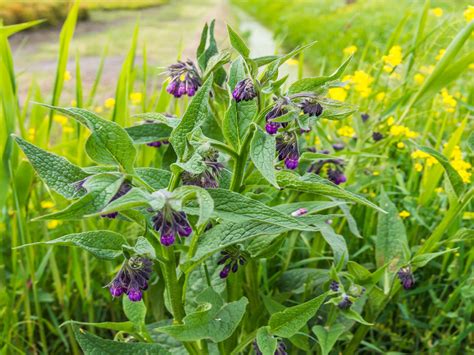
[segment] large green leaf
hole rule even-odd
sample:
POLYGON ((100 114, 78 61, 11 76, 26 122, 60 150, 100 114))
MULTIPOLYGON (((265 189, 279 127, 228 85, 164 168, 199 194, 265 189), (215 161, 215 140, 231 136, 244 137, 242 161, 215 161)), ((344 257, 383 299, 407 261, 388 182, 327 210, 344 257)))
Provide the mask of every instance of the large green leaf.
POLYGON ((329 196, 359 203, 375 209, 384 213, 386 212, 376 205, 359 195, 346 190, 322 178, 315 174, 307 174, 302 177, 288 171, 281 171, 277 173, 277 181, 280 187, 298 191, 319 194, 325 196, 329 196))
POLYGON ((72 246, 79 247, 91 253, 98 258, 102 259, 111 260, 116 258, 122 255, 122 246, 128 244, 124 236, 115 232, 104 230, 98 230, 96 231, 90 231, 79 233, 70 234, 57 238, 53 240, 22 245, 21 248, 29 246, 44 245, 72 246))
POLYGON ((187 108, 185 113, 177 127, 173 131, 170 137, 170 141, 180 161, 185 157, 187 141, 187 135, 202 124, 207 117, 209 113, 208 101, 213 79, 212 73, 207 80, 203 84, 191 101, 187 108))
POLYGON ((327 295, 326 293, 325 293, 311 300, 296 306, 290 307, 280 312, 275 313, 270 317, 269 324, 271 333, 281 337, 288 338, 296 334, 310 319, 314 317, 319 308, 324 301, 327 295))
POLYGON ((230 42, 233 48, 237 50, 244 58, 248 58, 250 54, 250 50, 239 35, 228 25, 227 24, 227 28, 230 42))
POLYGON ((91 177, 85 182, 84 186, 89 192, 80 199, 69 205, 63 210, 46 215, 37 218, 38 220, 57 219, 71 220, 82 219, 84 216, 93 214, 102 211, 119 189, 123 179, 111 174, 104 173, 91 177))
POLYGON ((107 354, 116 355, 145 354, 155 354, 160 355, 171 354, 168 350, 164 349, 161 345, 154 343, 126 342, 119 342, 98 337, 81 329, 77 325, 72 325, 76 339, 85 355, 103 355, 107 354))
POLYGON ((201 225, 205 223, 209 219, 213 212, 214 208, 214 202, 209 193, 205 190, 199 187, 195 186, 182 186, 175 190, 174 190, 172 195, 173 199, 179 200, 178 210, 182 210, 181 204, 189 200, 196 200, 199 206, 198 214, 199 216, 198 224, 201 225))
POLYGON ((99 163, 106 164, 117 164, 123 167, 123 169, 129 173, 133 173, 133 167, 136 155, 136 150, 130 137, 126 131, 120 126, 117 123, 103 119, 94 113, 81 108, 63 108, 43 104, 43 106, 50 108, 69 116, 73 118, 89 129, 92 133, 87 143, 86 148, 87 152, 91 158, 99 163))
POLYGON ((267 134, 259 128, 257 128, 252 139, 250 147, 250 157, 255 166, 265 179, 271 184, 277 188, 279 188, 276 180, 275 173, 274 165, 275 149, 275 140, 274 136, 267 134))
POLYGON ((386 193, 382 192, 380 196, 380 205, 389 213, 385 214, 379 213, 377 229, 377 235, 375 245, 376 262, 378 267, 394 261, 399 265, 406 261, 406 252, 408 249, 408 245, 405 227, 401 219, 398 214, 396 207, 390 200, 386 193))
POLYGON ((172 130, 169 126, 161 123, 146 123, 126 128, 125 130, 133 140, 137 144, 143 144, 162 140, 168 138, 172 130))
POLYGON ((88 215, 88 216, 100 214, 106 214, 114 212, 118 212, 140 207, 150 207, 154 209, 152 210, 157 210, 163 207, 164 203, 164 199, 158 197, 161 195, 153 196, 149 193, 138 188, 133 187, 129 192, 117 199, 109 203, 101 210, 94 213, 88 215))
POLYGON ((160 169, 152 168, 136 168, 135 170, 137 175, 147 183, 151 187, 156 190, 163 189, 167 187, 171 178, 171 174, 169 171, 160 169))
POLYGON ((15 136, 16 141, 27 157, 30 162, 41 178, 50 188, 67 198, 70 199, 78 196, 78 191, 75 184, 89 176, 90 175, 79 167, 71 163, 67 159, 52 153, 50 153, 20 138, 15 136))
POLYGON ((258 329, 256 337, 257 344, 259 349, 262 354, 263 355, 274 355, 275 351, 277 347, 277 339, 271 335, 270 330, 268 326, 264 327, 262 327, 258 329))
POLYGON ((215 292, 212 288, 208 288, 197 297, 197 301, 200 305, 195 312, 188 315, 183 319, 183 324, 167 326, 158 328, 157 330, 172 336, 181 341, 196 341, 204 339, 209 339, 215 342, 220 342, 231 336, 243 317, 248 300, 244 297, 237 301, 228 303, 224 303, 224 301, 219 294, 215 292))
POLYGON ((331 350, 340 336, 344 332, 345 328, 343 324, 334 324, 329 327, 325 327, 317 325, 312 328, 313 333, 315 334, 318 340, 321 349, 322 355, 327 355, 331 350))

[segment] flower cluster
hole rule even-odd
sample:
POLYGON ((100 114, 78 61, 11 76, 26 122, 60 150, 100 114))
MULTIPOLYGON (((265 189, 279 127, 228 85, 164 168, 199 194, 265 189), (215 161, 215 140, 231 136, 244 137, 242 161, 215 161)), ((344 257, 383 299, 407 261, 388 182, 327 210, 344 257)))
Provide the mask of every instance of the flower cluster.
POLYGON ((408 266, 406 267, 402 267, 397 273, 397 275, 402 285, 405 290, 409 290, 415 286, 415 279, 412 272, 411 268, 408 266))
MULTIPOLYGON (((343 160, 339 159, 322 159, 312 164, 311 164, 307 171, 314 173, 318 175, 326 175, 328 180, 332 182, 337 185, 347 182, 347 178, 344 174, 343 169, 344 164, 343 160)), ((324 154, 329 154, 329 151, 323 150, 318 152, 324 154)), ((314 149, 310 149, 310 151, 315 151, 314 149)))
POLYGON ((402 125, 392 125, 389 130, 389 134, 394 137, 411 139, 412 138, 416 138, 418 135, 418 133, 411 130, 407 127, 402 125))
POLYGON ((451 113, 455 111, 457 105, 457 101, 456 100, 453 96, 448 93, 447 88, 446 90, 445 88, 441 90, 441 100, 444 107, 445 111, 451 113))
POLYGON ((337 130, 338 135, 343 136, 341 137, 353 138, 355 135, 355 131, 352 127, 348 126, 343 126, 337 130))
POLYGON ((238 271, 239 265, 242 266, 245 264, 246 260, 245 256, 241 252, 238 248, 229 249, 221 251, 221 257, 218 262, 218 265, 224 265, 223 269, 220 272, 219 276, 223 279, 227 278, 230 272, 236 273, 238 271))
POLYGON ((158 148, 162 146, 162 145, 166 145, 170 143, 169 142, 168 140, 163 140, 159 141, 156 141, 148 143, 146 145, 151 147, 158 148))
POLYGON ((111 282, 107 286, 110 292, 113 297, 119 297, 123 294, 126 294, 131 301, 136 302, 141 300, 143 296, 143 292, 148 288, 148 284, 152 270, 153 262, 147 258, 140 256, 134 256, 125 261, 120 270, 111 282))
POLYGON ((236 102, 244 101, 248 101, 254 99, 257 95, 253 83, 251 79, 247 78, 237 83, 232 93, 232 96, 236 102))
POLYGON ((207 154, 203 157, 203 161, 206 167, 202 173, 198 174, 194 174, 187 172, 183 172, 182 178, 183 184, 188 185, 192 185, 199 186, 203 188, 219 188, 219 177, 221 172, 224 167, 222 163, 218 162, 219 153, 214 149, 210 149, 207 154))
POLYGON ((330 301, 341 310, 348 310, 353 304, 358 297, 362 296, 366 292, 365 288, 355 284, 351 284, 347 292, 343 286, 339 281, 331 280, 329 284, 329 290, 338 295, 330 301))
POLYGON ((299 159, 299 153, 296 133, 292 132, 283 132, 283 134, 276 138, 276 148, 279 160, 284 162, 287 169, 293 170, 298 167, 299 159))
POLYGON ((167 246, 173 245, 177 237, 188 237, 192 232, 192 228, 184 211, 174 211, 167 203, 160 211, 152 217, 153 228, 160 233, 160 241, 162 245, 167 246))
POLYGON ((391 73, 396 67, 402 63, 402 59, 403 57, 402 52, 402 48, 397 45, 390 48, 388 55, 383 56, 382 59, 385 65, 384 66, 384 71, 391 73))
POLYGON ((285 105, 290 103, 288 98, 284 98, 276 101, 275 105, 272 108, 265 116, 266 124, 265 128, 267 133, 273 135, 277 133, 279 128, 286 127, 287 124, 285 123, 274 122, 273 120, 289 112, 288 111, 285 106, 285 105))
POLYGON ((179 98, 184 95, 190 96, 191 98, 195 94, 202 83, 197 68, 191 60, 187 60, 186 62, 178 61, 178 63, 173 64, 168 67, 168 73, 171 80, 167 87, 166 91, 174 96, 174 97, 179 98))
MULTIPOLYGON (((124 181, 120 186, 117 192, 116 193, 109 202, 110 204, 113 200, 114 201, 123 196, 131 190, 132 186, 129 181, 124 181)), ((114 212, 106 214, 101 214, 101 217, 106 218, 114 219, 118 216, 118 212, 114 212)), ((82 188, 82 186, 84 182, 83 182, 78 185, 77 184, 78 189, 82 188)))
POLYGON ((471 169, 472 171, 472 165, 468 162, 464 160, 462 156, 462 152, 459 146, 455 146, 452 153, 451 154, 450 158, 450 162, 453 167, 458 173, 461 177, 464 183, 470 183, 472 174, 471 169))
POLYGON ((354 86, 355 91, 359 93, 362 98, 367 98, 371 94, 372 90, 370 86, 374 80, 374 78, 362 70, 358 70, 352 75, 348 75, 343 78, 343 80, 348 82, 349 86, 346 86, 349 90, 350 86, 354 86))

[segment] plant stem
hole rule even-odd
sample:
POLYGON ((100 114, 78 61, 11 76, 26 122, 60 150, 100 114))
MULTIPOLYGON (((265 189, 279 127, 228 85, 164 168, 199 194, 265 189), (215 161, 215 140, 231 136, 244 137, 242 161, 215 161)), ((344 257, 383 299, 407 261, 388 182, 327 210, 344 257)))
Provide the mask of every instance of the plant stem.
POLYGON ((231 182, 230 189, 231 191, 238 192, 240 189, 242 184, 244 172, 249 152, 249 145, 254 133, 255 129, 255 125, 251 125, 243 142, 238 157, 235 161, 235 163, 231 182))

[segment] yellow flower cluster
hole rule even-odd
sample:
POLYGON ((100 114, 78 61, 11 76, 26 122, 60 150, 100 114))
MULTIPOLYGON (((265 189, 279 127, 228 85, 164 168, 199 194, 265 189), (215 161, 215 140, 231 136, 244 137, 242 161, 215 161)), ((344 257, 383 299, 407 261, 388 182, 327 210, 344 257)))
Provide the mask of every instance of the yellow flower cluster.
POLYGON ((328 94, 331 99, 343 102, 346 100, 347 96, 348 95, 346 90, 344 88, 340 87, 334 87, 336 88, 331 88, 328 90, 328 94))
POLYGON ((115 99, 113 98, 107 98, 104 103, 104 105, 107 109, 111 109, 114 108, 115 104, 115 99))
POLYGON ((465 11, 464 10, 464 14, 463 12, 466 21, 469 22, 473 20, 474 20, 474 6, 470 5, 469 5, 465 11))
MULTIPOLYGON (((420 150, 415 150, 410 156, 414 159, 421 159, 426 161, 426 164, 429 168, 433 165, 438 163, 438 161, 433 157, 431 155, 420 150)), ((416 163, 415 166, 415 170, 419 172, 422 170, 423 166, 421 163, 416 163)))
POLYGON ((353 75, 348 75, 343 78, 343 81, 348 81, 360 95, 361 97, 365 98, 369 96, 372 91, 370 86, 374 80, 374 78, 368 74, 361 70, 357 70, 353 75))
POLYGON ((389 132, 392 136, 396 137, 407 138, 413 138, 417 137, 418 134, 407 127, 402 125, 392 125, 389 132))
POLYGON ((443 9, 439 7, 438 7, 431 9, 431 13, 436 17, 440 17, 443 16, 443 9))
POLYGON ((141 103, 143 98, 143 96, 141 92, 132 92, 130 95, 130 99, 132 102, 132 104, 137 105, 141 103))
POLYGON ((293 66, 297 66, 299 65, 299 61, 297 59, 291 58, 287 60, 286 63, 288 65, 293 66))
POLYGON ((446 111, 449 112, 454 112, 457 105, 457 102, 453 96, 448 93, 447 89, 443 88, 441 92, 442 102, 446 111))
POLYGON ((384 71, 389 72, 391 72, 394 68, 402 63, 402 47, 397 45, 392 47, 389 51, 388 55, 383 56, 382 59, 385 64, 384 69, 384 71))
POLYGON ((470 183, 472 174, 471 169, 472 171, 472 165, 468 162, 467 162, 463 159, 461 150, 459 146, 455 146, 452 153, 450 157, 450 162, 454 169, 458 172, 462 179, 464 183, 470 183))
POLYGON ((72 77, 71 78, 71 74, 67 69, 64 73, 64 74, 63 78, 65 82, 66 82, 70 81, 72 77))
POLYGON ((444 55, 446 51, 445 49, 440 49, 437 56, 436 55, 435 60, 437 60, 437 61, 441 60, 444 55))
POLYGON ((344 55, 351 55, 357 52, 358 48, 354 45, 353 45, 346 47, 343 51, 344 55))
POLYGON ((337 130, 337 132, 340 136, 352 138, 355 134, 355 132, 353 128, 349 126, 343 126, 337 130))
POLYGON ((376 100, 379 101, 383 101, 385 98, 386 97, 386 93, 384 92, 379 92, 376 96, 376 100))
POLYGON ((411 215, 410 212, 409 212, 405 210, 404 210, 400 212, 399 215, 402 219, 404 219, 410 216, 411 215))

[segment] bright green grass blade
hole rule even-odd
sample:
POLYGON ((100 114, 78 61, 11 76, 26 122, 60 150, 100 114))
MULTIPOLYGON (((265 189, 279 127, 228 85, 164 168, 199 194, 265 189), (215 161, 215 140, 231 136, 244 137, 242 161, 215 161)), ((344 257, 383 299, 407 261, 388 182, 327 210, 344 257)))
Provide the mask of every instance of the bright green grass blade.
POLYGON ((102 76, 103 69, 106 56, 107 56, 108 48, 109 47, 105 46, 99 64, 96 75, 94 80, 86 107, 88 108, 92 106, 97 89, 99 83, 102 76))

